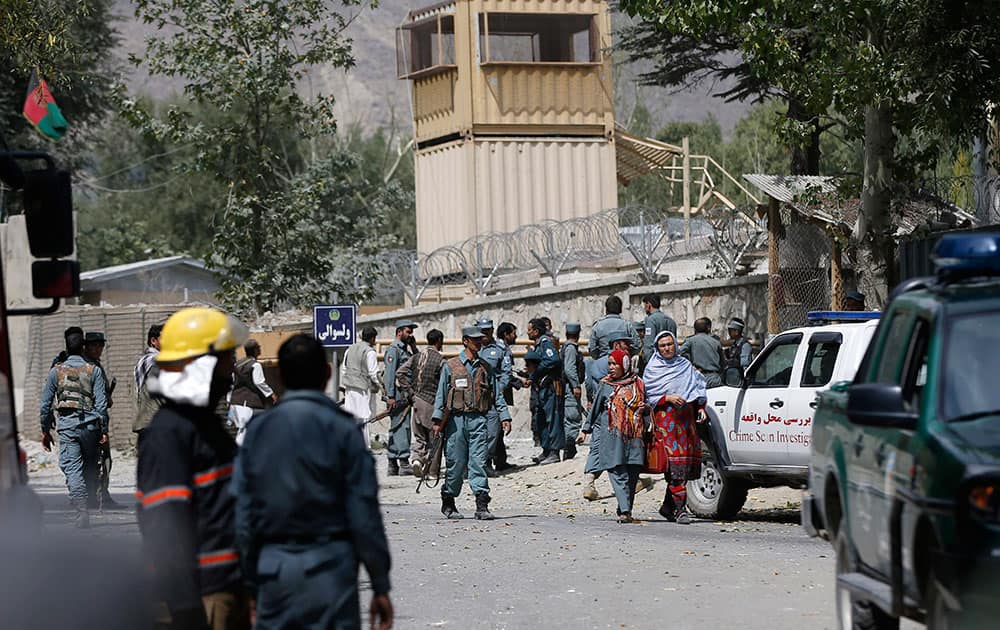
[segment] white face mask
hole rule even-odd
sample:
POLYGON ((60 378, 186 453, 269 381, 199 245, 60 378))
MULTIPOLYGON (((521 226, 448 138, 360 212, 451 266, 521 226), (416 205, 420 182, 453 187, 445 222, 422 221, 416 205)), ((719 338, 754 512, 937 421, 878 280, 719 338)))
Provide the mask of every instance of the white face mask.
POLYGON ((146 388, 152 393, 160 395, 178 404, 186 404, 198 407, 208 407, 214 369, 219 359, 214 355, 204 355, 185 365, 182 371, 178 372, 161 370, 157 375, 151 375, 146 388))

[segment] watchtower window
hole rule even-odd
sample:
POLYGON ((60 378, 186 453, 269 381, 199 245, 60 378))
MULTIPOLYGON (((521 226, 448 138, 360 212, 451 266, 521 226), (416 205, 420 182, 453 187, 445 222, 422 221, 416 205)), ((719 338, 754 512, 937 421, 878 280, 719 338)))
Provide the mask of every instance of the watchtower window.
POLYGON ((486 13, 479 16, 480 55, 482 63, 600 63, 600 48, 595 14, 538 14, 486 13))
POLYGON ((456 66, 454 15, 439 15, 405 25, 397 29, 397 69, 399 78, 414 78, 456 66))

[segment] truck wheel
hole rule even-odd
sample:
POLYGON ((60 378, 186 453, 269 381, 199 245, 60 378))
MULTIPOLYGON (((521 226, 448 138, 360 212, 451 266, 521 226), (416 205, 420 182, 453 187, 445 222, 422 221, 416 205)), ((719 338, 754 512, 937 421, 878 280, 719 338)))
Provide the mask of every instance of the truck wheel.
MULTIPOLYGON (((838 623, 837 627, 843 630, 899 630, 899 619, 889 615, 876 605, 857 597, 848 590, 837 585, 835 594, 838 623)), ((854 552, 847 537, 847 527, 843 518, 838 529, 838 534, 835 542, 836 560, 836 576, 856 571, 857 566, 854 552)))
POLYGON ((696 515, 703 518, 730 520, 734 518, 741 510, 747 498, 748 486, 741 480, 727 478, 717 465, 712 449, 703 443, 703 458, 700 478, 687 482, 687 506, 696 515))

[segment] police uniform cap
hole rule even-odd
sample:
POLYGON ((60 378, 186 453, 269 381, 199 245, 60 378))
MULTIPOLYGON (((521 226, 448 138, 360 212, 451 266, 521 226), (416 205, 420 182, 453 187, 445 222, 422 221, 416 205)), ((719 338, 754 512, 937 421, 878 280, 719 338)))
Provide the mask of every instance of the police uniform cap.
POLYGON ((858 291, 854 290, 846 292, 845 298, 855 300, 863 303, 865 300, 865 296, 858 291))
POLYGON ((567 323, 565 329, 567 335, 575 334, 579 334, 581 331, 581 325, 577 323, 567 323))
POLYGON ((397 320, 395 327, 397 331, 403 328, 410 327, 408 328, 414 329, 419 328, 417 324, 411 320, 401 319, 403 320, 397 320))
POLYGON ((103 332, 87 332, 84 337, 84 343, 96 343, 105 344, 106 340, 103 332))
POLYGON ((637 327, 637 329, 645 330, 646 327, 645 320, 636 320, 633 325, 637 327))
POLYGON ((621 331, 614 333, 610 336, 609 343, 614 343, 618 341, 625 341, 632 342, 632 336, 626 331, 621 331))
POLYGON ((493 320, 489 318, 481 318, 477 320, 476 325, 480 330, 493 329, 494 325, 493 320))
POLYGON ((727 328, 736 330, 743 331, 745 327, 745 323, 741 320, 737 318, 733 318, 727 325, 727 328))
POLYGON ((526 352, 524 359, 526 362, 529 361, 540 362, 542 359, 542 355, 536 350, 533 349, 526 352))
POLYGON ((462 337, 479 338, 483 338, 484 336, 480 329, 475 326, 469 326, 467 327, 463 327, 462 332, 462 337))

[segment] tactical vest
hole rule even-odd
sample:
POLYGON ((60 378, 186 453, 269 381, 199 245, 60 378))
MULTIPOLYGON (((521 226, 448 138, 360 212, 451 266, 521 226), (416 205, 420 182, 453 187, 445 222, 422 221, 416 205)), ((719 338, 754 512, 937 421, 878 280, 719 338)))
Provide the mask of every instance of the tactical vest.
POLYGON ((741 338, 739 340, 730 346, 724 349, 725 364, 723 369, 735 368, 742 371, 741 360, 742 348, 747 342, 745 339, 741 338))
POLYGON ((232 405, 244 405, 253 409, 265 409, 265 399, 253 381, 253 367, 257 360, 250 358, 245 358, 236 363, 233 370, 235 377, 234 387, 230 401, 232 405))
POLYGON ((485 413, 492 407, 494 394, 493 388, 489 378, 489 370, 480 360, 474 368, 474 372, 472 378, 460 357, 454 357, 447 361, 451 373, 449 386, 445 401, 445 408, 452 413, 485 413))
POLYGON ((56 366, 57 379, 55 408, 61 410, 82 410, 87 411, 93 409, 94 405, 93 380, 96 366, 88 363, 82 366, 71 366, 63 363, 56 366))
POLYGON ((366 360, 368 353, 376 351, 367 342, 361 341, 350 346, 344 356, 344 363, 345 367, 342 385, 346 388, 368 392, 372 391, 372 383, 368 371, 366 360))

